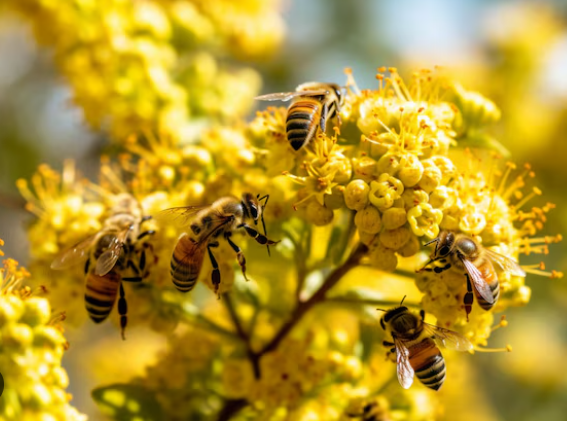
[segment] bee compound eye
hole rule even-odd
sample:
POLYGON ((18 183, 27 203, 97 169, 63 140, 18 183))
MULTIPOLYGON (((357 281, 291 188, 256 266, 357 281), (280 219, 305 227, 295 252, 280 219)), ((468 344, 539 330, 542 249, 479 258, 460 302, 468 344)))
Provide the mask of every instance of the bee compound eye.
POLYGON ((444 246, 440 248, 438 254, 442 256, 449 254, 450 250, 451 249, 447 246, 444 246))
POLYGON ((254 205, 253 204, 250 208, 250 213, 251 211, 252 218, 256 220, 258 217, 258 211, 256 206, 254 205))

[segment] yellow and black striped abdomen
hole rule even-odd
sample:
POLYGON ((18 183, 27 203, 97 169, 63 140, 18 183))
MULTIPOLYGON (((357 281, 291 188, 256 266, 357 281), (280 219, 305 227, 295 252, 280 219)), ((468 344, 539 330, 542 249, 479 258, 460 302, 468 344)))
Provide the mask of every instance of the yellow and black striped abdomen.
POLYGON ((485 259, 481 265, 477 266, 479 270, 482 274, 484 279, 490 288, 492 293, 493 299, 493 303, 487 302, 476 290, 474 290, 477 301, 480 307, 487 311, 491 309, 497 302, 500 294, 500 290, 498 278, 493 265, 489 259, 485 259))
POLYGON ((170 273, 174 284, 179 291, 184 292, 188 292, 193 289, 197 280, 203 263, 204 257, 205 247, 196 242, 187 235, 183 235, 179 239, 173 252, 170 267, 170 273))
POLYGON ((446 376, 446 369, 444 359, 439 349, 435 343, 431 338, 425 338, 424 340, 414 345, 409 348, 409 358, 410 364, 414 370, 417 377, 425 386, 434 390, 438 390, 442 386, 446 376))
POLYGON ((294 150, 298 150, 307 144, 315 134, 320 122, 321 102, 313 98, 305 97, 296 100, 290 106, 287 114, 286 127, 287 139, 294 150))
POLYGON ((95 323, 99 323, 105 320, 111 311, 115 303, 121 280, 121 275, 113 269, 104 276, 98 276, 92 272, 87 275, 85 293, 85 301, 86 309, 90 317, 95 323))

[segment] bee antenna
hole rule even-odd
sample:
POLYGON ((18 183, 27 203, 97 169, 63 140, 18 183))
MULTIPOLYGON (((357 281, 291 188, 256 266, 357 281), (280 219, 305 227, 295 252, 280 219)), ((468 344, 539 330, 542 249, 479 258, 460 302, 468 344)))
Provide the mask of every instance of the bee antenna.
POLYGON ((377 308, 375 309, 378 311, 386 312, 388 311, 383 309, 377 308))
MULTIPOLYGON (((257 197, 259 201, 260 200, 264 200, 264 204, 262 205, 261 220, 263 228, 264 234, 267 238, 267 231, 265 222, 264 217, 264 212, 263 212, 267 205, 269 199, 269 195, 265 195, 261 199, 259 193, 257 197)), ((271 256, 269 245, 267 245, 267 247, 268 255, 271 256)))
POLYGON ((405 295, 402 299, 400 303, 400 308, 402 306, 405 299, 406 299, 407 295, 405 295))
POLYGON ((424 244, 424 246, 428 246, 434 243, 435 243, 439 242, 439 238, 436 238, 424 244))

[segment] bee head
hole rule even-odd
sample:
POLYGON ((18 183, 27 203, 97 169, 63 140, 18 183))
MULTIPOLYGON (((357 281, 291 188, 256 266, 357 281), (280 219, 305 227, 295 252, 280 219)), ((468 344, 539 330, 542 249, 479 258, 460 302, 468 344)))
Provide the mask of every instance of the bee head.
POLYGON ((242 196, 242 204, 245 209, 245 214, 254 221, 255 225, 261 217, 262 213, 262 206, 259 202, 258 197, 250 193, 244 193, 242 196))
POLYGON ((337 98, 339 105, 342 105, 344 99, 343 94, 343 88, 336 84, 332 83, 333 84, 329 84, 337 98))
MULTIPOLYGON (((258 193, 255 197, 250 193, 244 193, 242 197, 242 202, 245 207, 247 213, 253 220, 256 226, 258 224, 258 220, 261 220, 264 233, 265 236, 267 236, 266 226, 264 221, 263 212, 268 203, 269 195, 265 195, 261 197, 258 193)), ((267 245, 268 253, 270 255, 269 247, 267 245)))

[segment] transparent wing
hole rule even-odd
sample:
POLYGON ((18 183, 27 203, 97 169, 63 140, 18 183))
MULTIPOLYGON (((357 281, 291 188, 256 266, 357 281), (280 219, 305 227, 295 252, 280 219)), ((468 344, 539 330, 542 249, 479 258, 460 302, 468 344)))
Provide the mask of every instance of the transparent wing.
POLYGON ((504 271, 508 272, 513 275, 518 276, 525 277, 526 275, 525 271, 521 268, 519 264, 511 258, 488 249, 485 249, 486 254, 491 260, 499 265, 504 271))
POLYGON ((312 96, 327 95, 329 91, 322 89, 318 90, 311 90, 301 91, 285 92, 268 94, 255 97, 256 100, 270 101, 274 101, 278 100, 283 101, 288 101, 293 98, 297 97, 306 96, 312 96))
POLYGON ((107 250, 97 259, 95 269, 95 274, 99 276, 103 276, 107 274, 115 265, 120 256, 122 249, 123 245, 126 241, 127 237, 133 228, 133 224, 127 228, 117 233, 111 241, 109 245, 107 250))
POLYGON ((494 298, 491 290, 489 286, 484 279, 483 275, 479 270, 473 263, 466 259, 461 257, 461 261, 462 261, 473 285, 473 286, 482 297, 485 300, 490 304, 494 303, 494 298))
POLYGON ((410 364, 409 357, 409 351, 402 342, 398 339, 394 338, 394 342, 396 350, 397 370, 397 374, 400 385, 405 389, 407 389, 412 385, 414 377, 414 371, 410 364))
POLYGON ((58 256, 51 264, 51 269, 61 270, 66 269, 85 260, 88 256, 89 250, 92 245, 98 237, 99 233, 97 233, 78 243, 58 256))
POLYGON ((430 324, 424 322, 423 326, 428 336, 433 337, 436 341, 441 343, 445 348, 460 351, 469 351, 473 349, 473 344, 466 338, 460 334, 451 330, 430 324))
POLYGON ((200 205, 202 206, 197 206, 175 207, 166 209, 161 211, 154 215, 154 219, 163 222, 172 223, 179 226, 184 226, 188 224, 199 211, 206 208, 211 205, 200 205))

